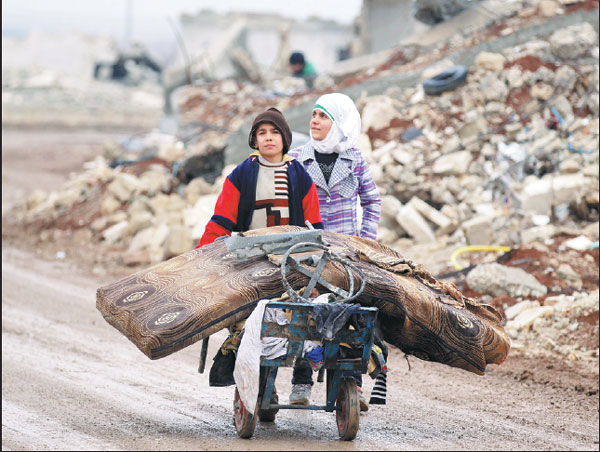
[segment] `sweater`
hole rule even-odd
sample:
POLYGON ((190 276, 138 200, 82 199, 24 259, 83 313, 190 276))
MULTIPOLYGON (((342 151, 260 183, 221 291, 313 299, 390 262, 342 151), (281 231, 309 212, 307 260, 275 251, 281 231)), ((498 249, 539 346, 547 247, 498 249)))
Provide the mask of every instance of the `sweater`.
MULTIPOLYGON (((259 153, 255 152, 235 168, 227 177, 216 203, 214 213, 207 225, 204 233, 196 248, 211 243, 220 236, 231 235, 232 231, 243 232, 249 230, 255 208, 256 198, 256 189, 259 167, 258 157, 259 153)), ((289 224, 306 227, 305 220, 310 221, 314 228, 323 229, 320 212, 318 197, 315 185, 303 166, 295 159, 286 156, 288 171, 289 224)))

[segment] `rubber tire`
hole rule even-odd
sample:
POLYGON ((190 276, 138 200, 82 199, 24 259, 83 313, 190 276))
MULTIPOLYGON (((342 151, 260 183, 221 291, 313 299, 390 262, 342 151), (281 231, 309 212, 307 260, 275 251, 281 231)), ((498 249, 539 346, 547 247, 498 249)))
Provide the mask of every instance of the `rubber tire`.
POLYGON ((466 67, 461 65, 458 65, 446 70, 431 78, 423 82, 423 87, 426 94, 431 95, 441 94, 443 92, 452 90, 466 82, 468 71, 466 67))
POLYGON ((238 436, 245 439, 252 438, 256 425, 257 416, 254 416, 247 411, 240 398, 237 387, 236 386, 234 397, 234 423, 238 436))
POLYGON ((339 435, 341 440, 350 441, 355 439, 359 428, 360 408, 358 392, 355 380, 352 378, 346 377, 341 380, 336 401, 336 421, 339 435))
MULTIPOLYGON (((280 408, 276 408, 274 409, 270 409, 266 410, 260 409, 258 411, 258 419, 262 422, 273 422, 280 408)), ((275 392, 271 398, 271 404, 278 404, 278 396, 275 392)), ((258 406, 260 406, 261 400, 259 400, 258 406)))

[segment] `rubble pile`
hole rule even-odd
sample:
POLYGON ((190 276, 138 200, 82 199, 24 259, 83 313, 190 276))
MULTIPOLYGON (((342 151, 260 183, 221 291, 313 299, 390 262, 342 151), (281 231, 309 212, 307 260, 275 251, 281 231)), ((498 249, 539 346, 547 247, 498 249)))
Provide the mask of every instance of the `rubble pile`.
MULTIPOLYGON (((361 98, 365 150, 376 182, 383 196, 387 220, 380 232, 382 241, 392 245, 402 231, 418 242, 433 242, 448 234, 449 243, 489 245, 494 243, 515 244, 551 236, 560 224, 575 226, 576 221, 593 222, 598 220, 598 64, 556 64, 548 62, 543 55, 564 52, 563 41, 553 43, 534 40, 519 49, 506 49, 502 54, 480 53, 468 76, 468 83, 438 97, 426 96, 421 87, 403 90, 388 89, 388 95, 361 98)), ((598 52, 598 47, 592 45, 598 34, 587 24, 567 30, 572 34, 582 33, 591 35, 586 52, 598 52)))
POLYGON ((204 125, 220 132, 233 132, 238 130, 242 124, 250 116, 271 106, 275 106, 282 110, 303 102, 309 96, 314 97, 314 92, 306 92, 304 80, 290 78, 279 81, 278 90, 266 90, 253 83, 240 81, 228 80, 219 81, 202 86, 190 86, 181 88, 174 96, 181 98, 178 107, 180 118, 179 122, 184 128, 204 125), (301 86, 296 88, 303 91, 293 91, 294 96, 283 94, 293 86, 294 82, 300 82, 301 86))
MULTIPOLYGON (((356 101, 362 117, 362 133, 359 143, 382 196, 382 214, 377 240, 404 254, 412 246, 450 247, 455 249, 470 245, 504 245, 512 249, 503 257, 485 253, 471 259, 475 266, 460 283, 463 293, 501 308, 514 349, 534 354, 558 353, 568 359, 598 359, 599 82, 598 34, 590 24, 583 23, 557 30, 546 40, 539 39, 495 53, 479 52, 464 84, 437 96, 426 95, 421 84, 408 88, 390 87, 384 94, 372 96, 365 91, 356 101)), ((119 251, 124 266, 143 266, 173 257, 195 247, 211 215, 224 178, 233 168, 207 164, 215 177, 182 177, 182 170, 193 156, 204 159, 225 151, 225 136, 238 129, 247 118, 270 105, 283 109, 316 98, 315 91, 286 96, 249 83, 227 80, 207 85, 182 88, 176 95, 183 126, 197 127, 193 137, 140 136, 140 149, 153 150, 142 157, 140 150, 107 148, 107 155, 88 163, 83 174, 73 174, 61 189, 52 193, 35 192, 13 214, 10 221, 45 239, 54 230, 87 230, 93 243, 119 251)), ((423 73, 422 82, 453 63, 443 62, 423 73)))
MULTIPOLYGON (((570 361, 598 359, 598 303, 599 255, 597 247, 590 251, 589 246, 581 246, 585 241, 583 235, 574 237, 568 234, 559 234, 542 242, 535 241, 512 249, 492 262, 484 262, 476 266, 456 282, 466 296, 479 299, 496 307, 506 320, 505 328, 512 341, 512 349, 534 356, 557 354, 570 361)), ((480 256, 476 261, 482 261, 480 256)))

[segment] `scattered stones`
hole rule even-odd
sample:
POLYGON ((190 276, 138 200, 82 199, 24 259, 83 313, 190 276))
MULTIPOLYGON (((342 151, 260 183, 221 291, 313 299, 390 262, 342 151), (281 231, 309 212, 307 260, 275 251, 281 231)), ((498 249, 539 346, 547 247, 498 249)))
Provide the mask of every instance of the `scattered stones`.
POLYGON ((536 298, 547 294, 547 288, 536 280, 533 276, 523 270, 518 268, 508 267, 495 263, 480 264, 467 275, 467 282, 472 289, 483 294, 487 294, 497 297, 507 295, 515 298, 532 296, 536 298))

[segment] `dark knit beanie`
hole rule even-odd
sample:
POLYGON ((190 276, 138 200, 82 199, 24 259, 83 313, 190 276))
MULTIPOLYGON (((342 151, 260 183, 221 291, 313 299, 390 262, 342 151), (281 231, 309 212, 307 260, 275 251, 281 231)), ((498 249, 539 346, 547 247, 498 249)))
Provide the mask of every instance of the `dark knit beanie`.
POLYGON ((290 55, 289 62, 291 64, 305 64, 305 60, 303 54, 299 52, 294 52, 290 55))
POLYGON ((287 153, 291 144, 292 137, 292 133, 290 128, 282 113, 277 109, 272 107, 261 113, 255 118, 250 132, 248 141, 249 145, 252 149, 258 149, 256 143, 256 131, 261 123, 269 123, 276 127, 282 135, 283 147, 283 154, 287 153))

